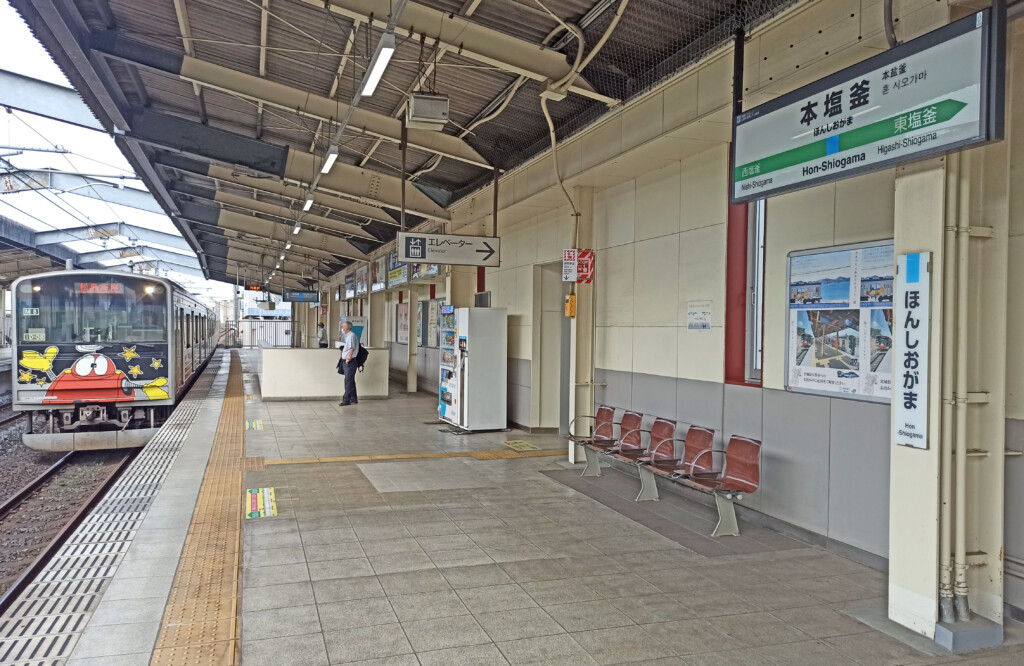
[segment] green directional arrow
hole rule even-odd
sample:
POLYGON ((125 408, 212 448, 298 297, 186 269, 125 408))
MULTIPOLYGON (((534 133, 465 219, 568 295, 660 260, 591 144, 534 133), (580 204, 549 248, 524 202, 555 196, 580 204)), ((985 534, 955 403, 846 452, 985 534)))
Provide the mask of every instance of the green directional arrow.
POLYGON ((822 139, 736 167, 733 179, 738 182, 856 148, 895 137, 902 134, 947 122, 957 115, 968 104, 957 100, 947 99, 935 104, 925 106, 848 131, 827 139, 822 139))

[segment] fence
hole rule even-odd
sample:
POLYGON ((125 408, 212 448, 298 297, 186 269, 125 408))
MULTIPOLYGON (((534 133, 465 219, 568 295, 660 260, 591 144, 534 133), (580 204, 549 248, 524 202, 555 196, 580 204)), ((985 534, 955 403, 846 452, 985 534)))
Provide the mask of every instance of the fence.
POLYGON ((262 347, 292 347, 292 322, 285 320, 256 320, 244 319, 237 322, 228 322, 224 324, 225 335, 224 340, 225 345, 229 347, 245 347, 249 348, 262 347))

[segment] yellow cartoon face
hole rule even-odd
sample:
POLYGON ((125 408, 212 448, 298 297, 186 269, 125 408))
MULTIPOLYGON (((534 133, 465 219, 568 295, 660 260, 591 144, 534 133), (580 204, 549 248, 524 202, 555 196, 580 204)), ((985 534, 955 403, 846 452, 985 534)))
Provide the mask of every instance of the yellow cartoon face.
POLYGON ((19 364, 23 367, 32 370, 47 372, 52 369, 53 362, 58 352, 58 348, 52 346, 45 349, 43 354, 30 350, 23 351, 19 364))

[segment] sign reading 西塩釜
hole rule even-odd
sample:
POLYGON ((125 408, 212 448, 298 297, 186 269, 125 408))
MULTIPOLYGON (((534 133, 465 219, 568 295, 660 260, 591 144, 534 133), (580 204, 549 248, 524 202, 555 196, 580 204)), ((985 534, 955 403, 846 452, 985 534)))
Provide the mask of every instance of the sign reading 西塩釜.
POLYGON ((898 256, 895 297, 893 342, 894 362, 893 372, 894 378, 892 422, 893 442, 899 445, 923 449, 928 449, 928 375, 930 316, 930 253, 918 253, 898 256))
POLYGON ((1002 76, 1003 58, 995 57, 996 32, 1004 26, 991 27, 992 11, 983 10, 741 114, 734 118, 732 197, 733 202, 749 201, 842 178, 1002 137, 1002 76))

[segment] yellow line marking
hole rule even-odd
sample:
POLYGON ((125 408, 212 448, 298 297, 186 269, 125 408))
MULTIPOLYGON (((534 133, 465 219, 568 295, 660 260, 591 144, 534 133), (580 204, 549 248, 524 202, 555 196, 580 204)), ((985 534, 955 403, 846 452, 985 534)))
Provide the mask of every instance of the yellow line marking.
POLYGON ((527 458, 536 457, 549 457, 566 455, 565 450, 544 450, 520 452, 508 450, 494 450, 462 452, 415 453, 367 455, 354 456, 288 459, 268 460, 263 461, 265 466, 276 465, 309 464, 340 462, 361 462, 385 460, 408 460, 434 458, 458 458, 471 457, 479 460, 527 458))

